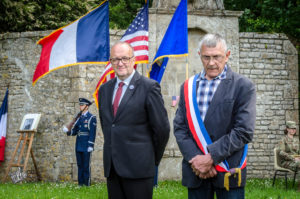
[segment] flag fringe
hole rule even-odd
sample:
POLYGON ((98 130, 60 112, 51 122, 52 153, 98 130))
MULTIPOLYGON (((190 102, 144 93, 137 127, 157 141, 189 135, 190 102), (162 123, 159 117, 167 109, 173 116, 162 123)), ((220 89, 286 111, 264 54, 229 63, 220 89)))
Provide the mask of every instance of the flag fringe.
POLYGON ((186 54, 172 55, 168 55, 160 56, 155 59, 151 65, 152 65, 157 61, 160 59, 167 57, 184 57, 188 56, 188 53, 184 53, 186 54))
POLYGON ((51 70, 50 70, 37 78, 32 84, 34 87, 36 83, 40 78, 41 78, 54 71, 59 69, 68 67, 82 64, 107 64, 108 62, 108 61, 106 62, 81 62, 70 64, 57 67, 51 70))
POLYGON ((153 64, 154 64, 160 59, 162 59, 166 57, 170 58, 171 57, 178 57, 176 58, 181 57, 187 57, 188 55, 188 53, 184 54, 176 55, 166 55, 158 57, 154 60, 148 69, 147 73, 147 77, 150 77, 150 73, 152 69, 153 64))

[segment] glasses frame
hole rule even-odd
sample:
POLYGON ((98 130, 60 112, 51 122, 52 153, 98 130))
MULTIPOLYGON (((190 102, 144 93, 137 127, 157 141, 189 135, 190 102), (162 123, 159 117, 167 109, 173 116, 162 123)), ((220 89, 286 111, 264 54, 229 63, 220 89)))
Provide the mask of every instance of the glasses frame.
POLYGON ((126 57, 118 58, 110 58, 110 60, 111 64, 115 65, 119 63, 120 61, 124 64, 128 64, 130 61, 134 56, 130 57, 126 57))
POLYGON ((224 58, 224 56, 222 55, 217 55, 211 56, 201 55, 201 59, 206 62, 210 62, 211 60, 215 62, 221 62, 224 58))

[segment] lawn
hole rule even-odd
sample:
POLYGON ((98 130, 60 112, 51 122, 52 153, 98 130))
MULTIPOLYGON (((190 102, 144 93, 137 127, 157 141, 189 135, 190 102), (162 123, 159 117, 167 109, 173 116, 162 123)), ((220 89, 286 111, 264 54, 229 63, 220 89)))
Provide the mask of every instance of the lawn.
MULTIPOLYGON (((82 199, 86 198, 91 199, 107 199, 106 183, 98 183, 88 187, 79 187, 75 184, 71 183, 50 183, 42 182, 40 183, 34 183, 12 184, 10 183, 0 184, 0 198, 23 199, 82 199)), ((246 189, 246 199, 300 199, 300 193, 295 188, 291 188, 292 184, 289 180, 289 188, 286 192, 284 182, 285 181, 281 180, 276 181, 276 185, 272 187, 272 179, 248 179, 246 189)), ((183 199, 187 198, 187 191, 185 187, 183 187, 179 181, 163 181, 159 183, 158 187, 154 189, 153 199, 183 199)))

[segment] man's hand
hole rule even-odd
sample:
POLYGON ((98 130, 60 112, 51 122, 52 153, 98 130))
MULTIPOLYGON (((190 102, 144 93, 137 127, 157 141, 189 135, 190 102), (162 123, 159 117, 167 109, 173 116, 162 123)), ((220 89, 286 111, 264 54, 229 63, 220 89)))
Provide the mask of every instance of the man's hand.
POLYGON ((213 161, 210 154, 209 153, 205 155, 198 155, 191 159, 189 162, 190 163, 192 168, 196 175, 200 177, 205 179, 207 178, 214 177, 217 173, 214 167, 213 162, 213 161))
POLYGON ((217 175, 217 173, 216 169, 212 166, 210 170, 206 173, 204 174, 200 173, 198 176, 203 179, 211 178, 217 175))
POLYGON ((62 130, 63 130, 63 132, 67 133, 68 131, 68 129, 65 125, 62 130))
POLYGON ((193 169, 197 170, 201 173, 206 173, 210 170, 213 165, 213 161, 210 154, 209 153, 205 155, 197 155, 189 161, 193 169))
POLYGON ((93 148, 92 147, 88 147, 87 152, 92 152, 93 150, 93 148))

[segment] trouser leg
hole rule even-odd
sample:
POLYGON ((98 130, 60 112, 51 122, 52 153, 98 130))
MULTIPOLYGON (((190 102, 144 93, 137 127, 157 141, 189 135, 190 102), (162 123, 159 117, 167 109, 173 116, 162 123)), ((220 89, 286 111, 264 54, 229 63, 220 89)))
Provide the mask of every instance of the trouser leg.
POLYGON ((83 152, 76 152, 77 165, 78 169, 78 185, 80 185, 80 186, 84 184, 83 175, 83 164, 84 164, 83 160, 84 160, 83 156, 83 152))
POLYGON ((205 180, 207 181, 200 187, 196 188, 188 188, 188 199, 214 199, 214 190, 212 184, 209 180, 205 180))
POLYGON ((89 186, 90 184, 90 168, 91 152, 83 152, 83 160, 84 158, 83 163, 83 181, 84 185, 89 186))
POLYGON ((239 187, 241 188, 230 188, 228 192, 225 188, 220 189, 222 188, 218 188, 214 189, 216 190, 217 199, 243 199, 245 198, 244 194, 245 195, 244 187, 239 187))
POLYGON ((110 175, 107 179, 107 186, 109 199, 152 199, 153 192, 153 188, 154 178, 155 177, 134 179, 124 178, 118 175, 113 166, 112 166, 111 170, 110 175))

